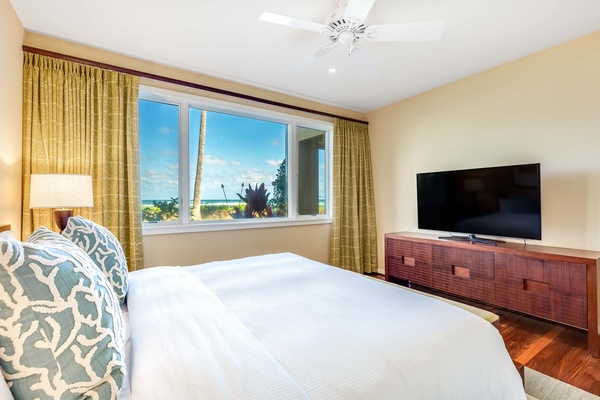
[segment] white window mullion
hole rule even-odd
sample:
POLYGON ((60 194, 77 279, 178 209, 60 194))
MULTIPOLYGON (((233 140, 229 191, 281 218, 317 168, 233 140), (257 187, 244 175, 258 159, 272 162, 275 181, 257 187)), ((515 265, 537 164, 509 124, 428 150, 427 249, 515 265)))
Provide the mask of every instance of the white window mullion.
POLYGON ((187 102, 182 102, 180 106, 179 115, 180 124, 179 135, 179 192, 180 196, 179 207, 179 213, 180 223, 183 225, 188 225, 190 221, 190 205, 189 172, 190 168, 189 161, 189 106, 187 102))
POLYGON ((333 151, 333 137, 334 133, 332 127, 327 129, 326 140, 326 167, 327 171, 326 178, 326 202, 325 200, 326 214, 332 217, 333 213, 333 151))
POLYGON ((291 123, 287 126, 289 131, 288 138, 287 170, 288 190, 288 218, 295 219, 298 214, 296 198, 298 194, 297 189, 297 157, 295 157, 297 149, 296 140, 296 133, 297 123, 291 123))

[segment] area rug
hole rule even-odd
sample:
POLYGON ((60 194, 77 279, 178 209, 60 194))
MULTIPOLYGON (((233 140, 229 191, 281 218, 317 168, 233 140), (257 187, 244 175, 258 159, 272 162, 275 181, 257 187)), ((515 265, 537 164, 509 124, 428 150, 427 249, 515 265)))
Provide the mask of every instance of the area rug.
POLYGON ((528 400, 600 400, 600 397, 553 378, 531 369, 525 367, 525 390, 528 396, 528 400))

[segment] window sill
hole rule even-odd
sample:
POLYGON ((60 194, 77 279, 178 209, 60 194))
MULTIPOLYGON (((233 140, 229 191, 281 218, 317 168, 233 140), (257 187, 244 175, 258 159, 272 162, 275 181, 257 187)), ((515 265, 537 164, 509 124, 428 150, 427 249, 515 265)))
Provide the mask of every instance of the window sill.
POLYGON ((186 233, 201 232, 220 231, 246 229, 254 229, 299 226, 304 225, 327 224, 331 224, 333 218, 329 217, 307 217, 295 219, 283 218, 257 220, 222 221, 194 223, 186 225, 178 224, 160 224, 144 223, 142 230, 142 236, 151 235, 176 234, 186 233))

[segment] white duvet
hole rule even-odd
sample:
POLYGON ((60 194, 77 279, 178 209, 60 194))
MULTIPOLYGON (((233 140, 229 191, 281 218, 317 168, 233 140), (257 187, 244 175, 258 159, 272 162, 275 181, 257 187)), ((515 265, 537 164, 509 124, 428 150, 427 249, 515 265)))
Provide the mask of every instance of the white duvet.
POLYGON ((444 302, 350 272, 319 263, 291 254, 277 254, 185 267, 166 267, 152 268, 131 273, 127 303, 131 335, 131 352, 128 362, 131 392, 125 398, 134 400, 167 399, 398 399, 516 400, 525 399, 522 383, 497 330, 481 318, 444 302))

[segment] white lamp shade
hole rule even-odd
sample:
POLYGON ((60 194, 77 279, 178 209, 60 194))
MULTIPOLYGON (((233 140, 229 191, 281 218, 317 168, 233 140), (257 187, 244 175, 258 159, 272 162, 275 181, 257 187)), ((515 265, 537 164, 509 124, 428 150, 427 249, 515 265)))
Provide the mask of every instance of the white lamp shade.
POLYGON ((30 208, 61 208, 84 207, 93 207, 92 177, 88 175, 68 174, 31 174, 30 197, 30 208))

